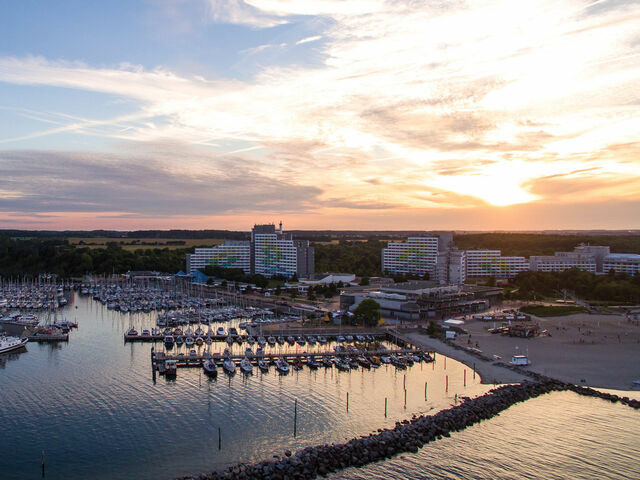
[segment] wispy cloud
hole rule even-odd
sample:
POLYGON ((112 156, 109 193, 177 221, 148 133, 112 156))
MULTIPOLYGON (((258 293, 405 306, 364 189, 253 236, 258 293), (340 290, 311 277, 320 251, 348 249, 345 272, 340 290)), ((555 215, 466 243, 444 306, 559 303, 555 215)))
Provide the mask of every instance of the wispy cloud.
POLYGON ((296 42, 296 45, 300 45, 303 44, 317 41, 321 39, 323 37, 319 35, 315 35, 317 36, 312 36, 304 38, 296 42))
MULTIPOLYGON (((150 70, 128 65, 106 68, 34 57, 0 59, 0 81, 19 84, 46 85, 107 93, 132 100, 139 106, 133 115, 96 121, 71 121, 31 135, 50 135, 64 130, 140 142, 181 141, 195 146, 239 142, 250 147, 228 148, 242 157, 233 168, 241 169, 248 161, 259 178, 312 190, 315 201, 363 211, 367 206, 452 207, 470 204, 469 199, 495 205, 550 201, 579 202, 583 193, 575 185, 593 186, 597 174, 571 174, 585 166, 608 176, 597 191, 603 198, 617 198, 616 189, 622 188, 621 179, 640 177, 640 167, 634 154, 620 147, 640 139, 640 69, 637 30, 640 4, 619 2, 586 6, 583 2, 542 0, 528 2, 492 1, 478 4, 462 2, 303 1, 254 0, 210 1, 210 16, 216 21, 268 28, 311 15, 329 18, 324 32, 296 41, 298 45, 321 40, 322 65, 265 66, 251 81, 190 77, 162 68, 150 70), (548 177, 554 175, 571 177, 571 186, 561 196, 548 177), (346 193, 360 197, 360 202, 335 201, 346 193), (396 188, 410 180, 412 188, 396 188), (425 195, 422 191, 437 191, 440 195, 425 195)), ((280 47, 283 43, 264 43, 243 52, 248 55, 280 47)))

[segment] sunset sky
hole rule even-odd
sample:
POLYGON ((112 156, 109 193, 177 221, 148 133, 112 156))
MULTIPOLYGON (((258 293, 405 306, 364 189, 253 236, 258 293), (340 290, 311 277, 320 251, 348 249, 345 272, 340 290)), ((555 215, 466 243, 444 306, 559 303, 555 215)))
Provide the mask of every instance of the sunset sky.
POLYGON ((71 229, 213 228, 247 230, 256 222, 283 222, 289 229, 425 229, 494 230, 640 228, 640 1, 511 1, 254 0, 40 1, 5 0, 0 6, 0 228, 71 229))

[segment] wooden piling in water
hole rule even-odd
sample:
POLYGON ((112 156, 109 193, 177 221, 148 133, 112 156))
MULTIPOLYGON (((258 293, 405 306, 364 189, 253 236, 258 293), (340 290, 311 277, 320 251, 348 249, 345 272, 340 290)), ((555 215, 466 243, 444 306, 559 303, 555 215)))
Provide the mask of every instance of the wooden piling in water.
POLYGON ((463 378, 464 376, 463 381, 463 386, 466 387, 466 369, 462 372, 464 373, 463 378))
POLYGON ((45 454, 44 450, 42 450, 41 460, 42 474, 43 479, 45 476, 45 454))
POLYGON ((425 403, 427 400, 427 382, 425 382, 425 387, 424 391, 425 395, 425 403))
POLYGON ((294 438, 296 437, 297 433, 297 399, 294 399, 294 438))
POLYGON ((446 377, 446 385, 445 392, 448 392, 448 374, 446 377))
POLYGON ((349 392, 347 392, 346 395, 346 410, 348 413, 349 407, 349 392))
POLYGON ((221 427, 218 427, 218 447, 220 451, 221 449, 221 427))
POLYGON ((386 419, 387 416, 387 397, 385 397, 385 406, 384 415, 386 419))

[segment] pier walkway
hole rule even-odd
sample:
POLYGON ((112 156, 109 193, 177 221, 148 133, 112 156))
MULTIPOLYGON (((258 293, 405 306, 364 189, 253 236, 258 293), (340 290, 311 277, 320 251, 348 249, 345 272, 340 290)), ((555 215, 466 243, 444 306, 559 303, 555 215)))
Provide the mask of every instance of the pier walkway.
MULTIPOLYGON (((428 354, 432 359, 435 358, 435 352, 429 352, 419 349, 382 349, 380 350, 362 352, 344 351, 337 352, 333 351, 293 353, 268 353, 248 355, 242 354, 236 354, 228 356, 234 361, 241 361, 245 356, 253 363, 261 359, 272 362, 279 358, 285 358, 288 362, 310 356, 317 358, 322 358, 351 357, 364 355, 369 356, 383 356, 413 354, 428 354)), ((151 352, 151 359, 153 370, 160 370, 166 360, 175 360, 178 367, 200 367, 206 359, 211 358, 220 366, 226 357, 218 353, 210 355, 204 354, 200 355, 178 354, 168 354, 165 352, 151 352)))

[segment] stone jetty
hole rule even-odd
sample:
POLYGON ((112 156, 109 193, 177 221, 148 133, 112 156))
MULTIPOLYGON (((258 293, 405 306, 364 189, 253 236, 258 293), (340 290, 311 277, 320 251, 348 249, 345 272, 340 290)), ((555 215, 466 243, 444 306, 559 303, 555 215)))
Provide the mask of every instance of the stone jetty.
POLYGON ((247 480, 251 479, 278 480, 294 480, 311 479, 346 468, 362 466, 372 462, 383 460, 404 452, 416 452, 425 444, 440 438, 450 436, 451 432, 459 431, 483 420, 489 419, 515 404, 550 392, 570 390, 582 395, 597 397, 613 402, 620 402, 636 409, 640 409, 640 401, 605 393, 586 387, 572 385, 552 379, 540 377, 535 381, 497 387, 486 394, 472 399, 467 399, 461 404, 428 416, 414 416, 409 420, 397 422, 394 428, 382 429, 369 435, 355 438, 345 443, 326 444, 304 448, 294 453, 287 450, 283 456, 275 456, 271 459, 252 464, 238 464, 221 471, 193 476, 183 477, 179 480, 247 480))

